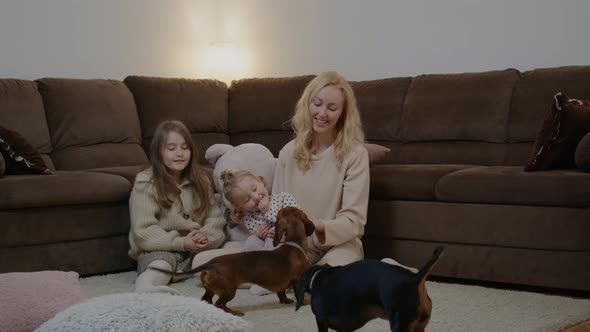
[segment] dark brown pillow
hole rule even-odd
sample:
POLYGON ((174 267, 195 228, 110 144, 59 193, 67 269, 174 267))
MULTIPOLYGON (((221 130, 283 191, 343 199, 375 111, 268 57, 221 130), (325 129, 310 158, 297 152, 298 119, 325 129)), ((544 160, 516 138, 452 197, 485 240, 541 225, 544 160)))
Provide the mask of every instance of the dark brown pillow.
POLYGON ((52 170, 48 169, 39 153, 37 151, 23 136, 16 132, 12 131, 0 126, 0 152, 5 161, 5 174, 52 174, 52 170))
POLYGON ((368 152, 369 160, 370 164, 377 164, 384 160, 389 152, 392 151, 388 148, 377 144, 365 143, 364 145, 368 152))
POLYGON ((590 101, 586 100, 571 99, 564 92, 559 92, 554 97, 554 102, 551 111, 547 114, 537 135, 533 150, 530 159, 524 169, 526 171, 537 171, 553 169, 567 169, 576 168, 575 155, 576 147, 580 141, 590 130, 590 101))
POLYGON ((582 139, 578 144, 576 150, 575 154, 576 166, 580 169, 590 173, 590 131, 582 139))

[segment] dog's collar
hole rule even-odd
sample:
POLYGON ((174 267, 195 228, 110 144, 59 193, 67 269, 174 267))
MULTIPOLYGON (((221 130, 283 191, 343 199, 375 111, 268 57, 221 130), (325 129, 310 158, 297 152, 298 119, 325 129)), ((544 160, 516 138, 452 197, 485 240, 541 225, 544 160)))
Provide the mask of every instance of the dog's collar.
POLYGON ((308 262, 310 262, 310 260, 305 251, 303 247, 296 243, 291 241, 287 241, 283 243, 286 245, 288 245, 296 248, 304 255, 308 262))

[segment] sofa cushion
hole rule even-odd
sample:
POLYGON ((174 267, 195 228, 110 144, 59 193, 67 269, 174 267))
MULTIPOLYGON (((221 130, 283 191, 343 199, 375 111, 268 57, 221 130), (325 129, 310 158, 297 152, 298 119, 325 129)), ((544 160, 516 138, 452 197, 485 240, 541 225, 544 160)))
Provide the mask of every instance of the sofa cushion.
POLYGON ((134 97, 141 124, 141 128, 144 150, 148 152, 155 129, 162 120, 180 120, 185 124, 191 133, 198 148, 201 153, 200 160, 204 162, 203 152, 211 145, 215 143, 229 143, 228 128, 228 90, 226 85, 219 81, 208 79, 191 79, 169 78, 134 76, 128 76, 124 81, 134 97))
POLYGON ((48 154, 52 151, 52 147, 43 102, 40 94, 34 81, 10 79, 0 79, 0 123, 3 127, 17 132, 23 136, 42 156, 45 156, 46 163, 49 168, 53 168, 53 163, 48 161, 48 154))
POLYGON ((447 174, 463 169, 471 167, 466 165, 373 165, 370 170, 370 200, 397 200, 428 201, 435 200, 435 195, 434 191, 436 184, 441 177, 447 174))
POLYGON ((484 204, 455 204, 446 202, 414 201, 370 200, 365 235, 371 239, 362 243, 366 245, 377 238, 413 240, 421 242, 454 243, 477 246, 484 245, 490 246, 578 252, 590 251, 590 242, 588 236, 590 209, 538 206, 484 204))
POLYGON ((5 164, 5 170, 6 174, 51 174, 52 172, 45 164, 44 160, 34 147, 20 134, 0 126, 0 153, 3 157, 5 164))
POLYGON ((399 141, 399 131, 403 108, 404 101, 411 79, 410 77, 402 77, 400 78, 391 78, 376 80, 354 82, 350 82, 354 92, 357 102, 365 132, 366 138, 371 140, 390 141, 399 141))
POLYGON ((132 94, 122 82, 113 80, 90 80, 45 78, 37 81, 45 106, 49 128, 54 150, 52 156, 57 170, 77 170, 102 167, 140 165, 147 162, 147 157, 141 146, 141 137, 139 121, 132 94))
POLYGON ((135 182, 135 177, 140 171, 146 167, 146 165, 141 165, 137 166, 127 166, 109 167, 84 170, 90 172, 94 172, 103 173, 121 176, 125 178, 132 184, 135 182))
POLYGON ((460 203, 474 203, 520 205, 550 206, 565 207, 590 207, 590 196, 588 190, 590 186, 590 174, 575 170, 555 170, 543 172, 524 172, 520 166, 491 166, 489 167, 475 167, 454 172, 442 177, 436 186, 436 198, 440 201, 460 203))
POLYGON ((581 169, 587 172, 590 172, 590 133, 589 131, 577 145, 575 154, 576 166, 581 169))
POLYGON ((56 171, 54 175, 44 176, 29 175, 11 176, 5 176, 0 183, 0 209, 16 209, 64 205, 88 204, 97 203, 127 201, 129 196, 131 185, 128 180, 120 176, 100 173, 76 171, 56 171))
MULTIPOLYGON (((122 256, 127 257, 126 253, 129 247, 128 239, 130 223, 129 218, 128 200, 118 202, 90 203, 71 205, 56 205, 45 207, 18 209, 0 209, 0 218, 4 230, 0 234, 0 250, 0 256, 6 259, 0 261, 0 271, 30 271, 44 269, 49 267, 53 269, 74 269, 81 273, 76 267, 84 267, 86 271, 93 266, 103 264, 97 261, 84 262, 84 258, 72 258, 78 253, 66 253, 69 246, 61 247, 65 243, 70 243, 80 241, 94 241, 103 245, 94 245, 94 251, 105 251, 104 245, 115 237, 121 236, 126 239, 123 244, 117 243, 117 247, 122 249, 122 256), (19 253, 7 255, 10 248, 23 248, 28 247, 27 253, 31 254, 36 253, 34 258, 30 257, 26 261, 16 263, 19 253), (46 252, 42 246, 51 245, 53 253, 46 252), (69 265, 72 259, 81 264, 69 265)), ((93 247, 87 243, 77 243, 77 247, 85 247, 86 254, 92 254, 93 247)), ((116 252, 114 247, 108 251, 116 252)))
POLYGON ((478 73, 423 75, 415 77, 411 82, 405 102, 400 137, 403 142, 459 140, 470 141, 481 141, 499 143, 506 142, 507 122, 513 88, 519 77, 519 72, 513 69, 478 73))
POLYGON ((539 131, 532 151, 530 159, 525 166, 525 171, 540 171, 550 169, 562 169, 575 168, 575 153, 578 143, 590 130, 590 101, 586 101, 574 99, 570 99, 566 94, 559 92, 554 97, 554 101, 551 111, 547 114, 539 131))
POLYGON ((512 96, 512 105, 509 118, 508 135, 509 142, 533 142, 544 118, 545 114, 551 111, 553 101, 553 97, 557 91, 565 91, 572 96, 583 98, 590 98, 590 66, 567 66, 569 67, 547 68, 539 69, 523 72, 521 77, 517 83, 512 96))

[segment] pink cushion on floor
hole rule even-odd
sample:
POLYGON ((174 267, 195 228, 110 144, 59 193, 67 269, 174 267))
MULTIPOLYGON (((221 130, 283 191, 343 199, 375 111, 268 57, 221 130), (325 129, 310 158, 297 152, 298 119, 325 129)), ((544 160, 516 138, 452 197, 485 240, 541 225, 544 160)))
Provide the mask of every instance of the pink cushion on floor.
POLYGON ((61 311, 74 304, 87 299, 80 286, 78 273, 74 272, 50 271, 24 273, 20 272, 0 274, 0 331, 32 331, 61 311))

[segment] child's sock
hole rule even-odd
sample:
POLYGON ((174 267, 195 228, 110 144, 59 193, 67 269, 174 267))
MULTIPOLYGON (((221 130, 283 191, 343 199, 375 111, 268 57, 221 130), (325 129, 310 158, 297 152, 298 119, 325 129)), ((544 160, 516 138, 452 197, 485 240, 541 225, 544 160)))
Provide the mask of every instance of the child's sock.
POLYGON ((255 284, 252 284, 250 288, 249 289, 249 293, 252 295, 266 295, 274 293, 274 292, 271 291, 255 284))
POLYGON ((174 294, 179 294, 178 291, 170 287, 166 286, 171 281, 171 276, 165 273, 151 269, 150 267, 154 267, 167 270, 172 271, 170 264, 163 260, 156 260, 148 265, 148 268, 138 276, 135 282, 135 293, 147 293, 162 292, 174 294))
POLYGON ((399 266, 410 271, 414 273, 418 273, 418 269, 411 267, 410 267, 403 265, 391 258, 382 258, 381 261, 388 264, 395 265, 399 266))

